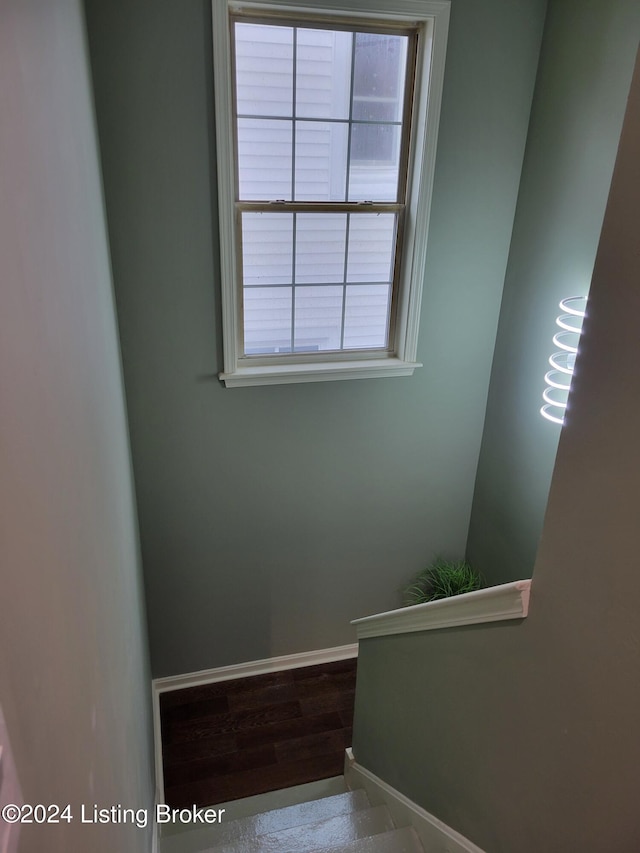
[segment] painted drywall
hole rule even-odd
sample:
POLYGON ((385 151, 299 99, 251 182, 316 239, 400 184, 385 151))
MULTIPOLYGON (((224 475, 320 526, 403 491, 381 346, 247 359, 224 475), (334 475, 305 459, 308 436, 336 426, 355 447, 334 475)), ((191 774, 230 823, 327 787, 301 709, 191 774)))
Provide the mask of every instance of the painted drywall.
POLYGON ((0 698, 25 803, 71 805, 72 822, 23 826, 19 853, 148 853, 151 849, 151 826, 82 823, 81 805, 89 818, 94 806, 150 809, 154 799, 150 710, 150 679, 138 541, 124 401, 82 11, 80 0, 0 0, 0 438, 0 698))
POLYGON ((494 584, 531 576, 543 521, 560 428, 539 415, 549 357, 555 348, 552 343, 560 299, 588 293, 640 29, 640 4, 635 0, 615 0, 603 4, 594 0, 554 0, 549 7, 503 298, 467 546, 467 558, 494 584))
POLYGON ((638 66, 594 272, 589 311, 574 382, 571 413, 561 435, 542 538, 534 573, 529 616, 523 621, 366 640, 360 643, 354 741, 356 759, 490 853, 531 853, 564 851, 634 853, 640 848, 637 790, 640 745, 636 728, 640 712, 640 645, 638 641, 640 468, 637 444, 640 431, 640 372, 638 368, 638 327, 640 320, 638 229, 640 215, 640 71, 638 66))
POLYGON ((112 255, 130 421, 148 605, 153 671, 160 676, 352 642, 351 619, 398 605, 398 590, 436 553, 464 553, 494 341, 534 83, 546 2, 453 1, 418 358, 426 364, 410 379, 384 379, 226 390, 216 378, 222 368, 209 0, 89 0, 86 4, 112 255))

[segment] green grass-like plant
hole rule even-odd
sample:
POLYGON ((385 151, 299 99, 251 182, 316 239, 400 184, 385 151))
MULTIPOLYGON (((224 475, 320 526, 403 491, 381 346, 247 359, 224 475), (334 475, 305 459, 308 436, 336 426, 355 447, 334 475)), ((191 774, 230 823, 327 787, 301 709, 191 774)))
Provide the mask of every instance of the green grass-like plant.
POLYGON ((439 558, 419 573, 404 591, 404 600, 405 606, 414 605, 474 591, 482 588, 485 584, 483 577, 465 561, 451 561, 439 558))

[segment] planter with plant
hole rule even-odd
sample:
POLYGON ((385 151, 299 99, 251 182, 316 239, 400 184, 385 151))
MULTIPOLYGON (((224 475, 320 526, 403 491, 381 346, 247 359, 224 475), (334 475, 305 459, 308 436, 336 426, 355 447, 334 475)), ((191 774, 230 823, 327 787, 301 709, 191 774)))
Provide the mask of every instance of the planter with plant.
POLYGON ((485 586, 484 578, 465 561, 451 561, 439 558, 419 573, 404 591, 404 604, 407 606, 424 603, 478 590, 485 586))

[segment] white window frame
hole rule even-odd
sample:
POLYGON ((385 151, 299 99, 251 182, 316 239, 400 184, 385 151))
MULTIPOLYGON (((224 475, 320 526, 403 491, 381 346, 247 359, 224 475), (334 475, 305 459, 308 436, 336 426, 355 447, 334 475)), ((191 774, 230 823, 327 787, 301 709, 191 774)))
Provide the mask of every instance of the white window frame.
POLYGON ((412 375, 416 368, 422 366, 416 359, 428 230, 449 18, 450 0, 367 0, 365 13, 362 0, 324 0, 316 6, 310 6, 307 0, 251 0, 245 3, 237 0, 212 0, 214 87, 215 98, 224 369, 218 376, 229 387, 412 375), (240 352, 241 286, 237 272, 237 237, 235 217, 235 154, 229 13, 274 10, 290 14, 330 15, 338 21, 343 17, 370 22, 398 21, 420 27, 409 156, 407 199, 401 249, 401 267, 397 309, 393 334, 394 348, 392 352, 362 353, 355 351, 322 354, 321 358, 299 355, 275 362, 267 357, 246 357, 240 352))

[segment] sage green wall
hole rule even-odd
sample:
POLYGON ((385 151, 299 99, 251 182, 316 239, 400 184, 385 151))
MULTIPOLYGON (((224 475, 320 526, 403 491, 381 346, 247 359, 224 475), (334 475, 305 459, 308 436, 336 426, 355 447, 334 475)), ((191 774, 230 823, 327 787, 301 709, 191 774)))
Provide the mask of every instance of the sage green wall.
POLYGON ((151 809, 154 801, 150 676, 132 475, 82 8, 80 0, 0 0, 0 436, 0 696, 25 803, 72 805, 72 823, 22 826, 19 853, 149 853, 153 829, 113 823, 95 826, 81 823, 80 805, 151 809))
POLYGON ((539 415, 544 385, 560 298, 588 292, 640 29, 640 4, 635 0, 552 0, 549 5, 504 291, 467 546, 468 558, 493 584, 531 576, 543 521, 560 428, 539 415))
POLYGON ((209 1, 200 0, 86 0, 111 246, 131 429, 154 674, 160 676, 352 642, 351 618, 397 606, 399 589, 434 553, 464 553, 494 340, 538 56, 545 6, 544 0, 453 0, 419 355, 425 366, 409 379, 383 379, 225 390, 215 376, 222 369, 209 1))
POLYGON ((535 565, 529 614, 526 620, 364 640, 360 645, 354 737, 355 759, 490 853, 604 853, 636 853, 640 848, 637 790, 640 744, 636 728, 640 713, 640 646, 638 642, 640 473, 640 372, 638 368, 638 329, 640 322, 638 227, 640 216, 640 68, 639 63, 594 273, 590 309, 574 384, 571 417, 562 432, 538 558, 535 565))

